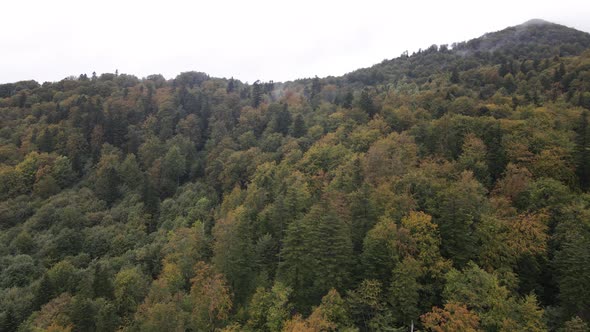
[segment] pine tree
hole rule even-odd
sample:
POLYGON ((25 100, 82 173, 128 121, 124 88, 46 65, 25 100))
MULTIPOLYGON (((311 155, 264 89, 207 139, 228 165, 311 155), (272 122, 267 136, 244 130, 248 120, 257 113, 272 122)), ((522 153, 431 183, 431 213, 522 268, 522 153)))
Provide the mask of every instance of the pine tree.
POLYGON ((576 172, 582 190, 587 191, 590 186, 590 129, 588 125, 588 111, 583 111, 580 117, 579 123, 576 129, 576 172))
POLYGON ((235 81, 232 76, 228 82, 226 90, 227 93, 231 93, 235 91, 235 81))
POLYGON ((294 122, 293 123, 292 136, 296 138, 297 138, 301 137, 305 135, 307 131, 305 123, 301 114, 298 114, 295 118, 294 122))
POLYGON ((313 294, 310 286, 313 281, 313 267, 308 246, 307 248, 310 232, 307 226, 302 220, 298 220, 291 223, 287 229, 285 238, 283 242, 283 248, 279 255, 279 264, 278 279, 290 287, 295 291, 293 295, 293 302, 300 307, 304 306, 308 303, 308 298, 313 294))
POLYGON ((421 276, 420 263, 411 257, 407 257, 394 268, 390 290, 391 297, 390 302, 393 306, 396 320, 406 326, 410 326, 411 322, 418 320, 420 312, 418 306, 420 299, 419 291, 421 287, 417 280, 421 276))
POLYGON ((315 110, 319 107, 320 101, 320 93, 322 88, 321 83, 318 77, 316 76, 312 79, 311 90, 309 100, 311 106, 313 110, 315 110))
POLYGON ((352 108, 352 106, 354 98, 353 93, 350 91, 348 91, 345 95, 343 100, 342 103, 342 107, 348 109, 352 108))
POLYGON ((369 94, 369 93, 366 89, 361 92, 359 103, 359 107, 365 112, 372 118, 375 114, 377 111, 372 99, 369 94))
POLYGON ((343 220, 336 215, 330 206, 326 203, 320 203, 320 206, 313 207, 305 219, 308 223, 312 223, 313 231, 308 245, 312 250, 312 256, 316 261, 314 265, 316 266, 315 277, 314 283, 317 288, 317 294, 326 294, 331 288, 342 289, 349 285, 350 279, 350 268, 353 261, 352 254, 352 243, 350 230, 343 220))
POLYGON ((459 74, 457 67, 454 67, 451 74, 450 81, 451 83, 456 84, 460 83, 460 79, 459 74))
POLYGON ((261 83, 258 80, 253 83, 252 88, 252 105, 255 109, 259 106, 262 101, 263 93, 264 93, 263 88, 261 83))
POLYGON ((285 135, 287 134, 291 125, 292 120, 291 113, 289 112, 287 104, 282 104, 279 108, 274 115, 273 121, 272 122, 274 126, 274 131, 285 135))
POLYGON ((475 225, 479 219, 481 212, 484 207, 484 190, 480 183, 474 180, 471 172, 463 172, 461 179, 457 182, 452 184, 438 194, 436 213, 436 220, 439 226, 442 242, 442 253, 447 257, 452 259, 457 266, 462 266, 475 257, 477 249, 476 237, 474 233, 475 225))
POLYGON ((11 332, 17 331, 17 330, 19 323, 18 318, 15 316, 14 311, 10 306, 3 314, 3 316, 0 316, 0 331, 11 332))
POLYGON ((36 142, 38 147, 40 151, 45 152, 51 152, 53 149, 53 137, 51 133, 48 129, 44 129, 38 137, 37 136, 36 142))
POLYGON ((114 295, 114 290, 111 278, 112 277, 106 268, 101 264, 96 264, 94 271, 93 281, 92 286, 93 292, 95 297, 101 297, 107 299, 112 299, 114 295))
POLYGON ((53 285, 45 273, 41 278, 37 287, 34 298, 33 303, 35 309, 38 309, 52 298, 54 294, 54 289, 53 285))
POLYGON ((95 191, 98 197, 99 197, 109 204, 111 204, 119 198, 120 192, 119 190, 120 178, 118 173, 114 166, 107 166, 97 172, 97 178, 95 182, 95 191))
POLYGON ((294 290, 294 302, 304 309, 319 300, 319 295, 324 294, 332 288, 343 289, 350 283, 350 268, 353 261, 352 254, 352 243, 348 227, 332 210, 327 202, 320 202, 314 206, 306 216, 301 220, 293 222, 288 228, 281 256, 282 261, 279 267, 280 279, 294 290))

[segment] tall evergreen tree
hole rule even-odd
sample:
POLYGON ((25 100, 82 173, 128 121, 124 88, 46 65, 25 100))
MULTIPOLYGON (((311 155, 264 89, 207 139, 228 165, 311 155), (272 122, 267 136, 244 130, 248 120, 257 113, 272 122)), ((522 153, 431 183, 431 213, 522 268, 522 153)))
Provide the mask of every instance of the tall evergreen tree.
POLYGON ((376 114, 377 110, 371 97, 367 89, 364 89, 361 93, 359 101, 359 107, 371 117, 372 117, 376 114))
POLYGON ((259 106, 262 101, 263 93, 264 93, 262 84, 258 80, 253 83, 252 88, 252 105, 255 109, 259 106))
POLYGON ((576 131, 576 172, 582 190, 587 191, 590 186, 590 129, 588 123, 588 111, 583 111, 580 117, 576 131))
POLYGON ((293 121, 292 136, 296 138, 297 138, 301 137, 305 135, 307 131, 305 123, 302 115, 298 114, 295 118, 294 123, 293 121))
POLYGON ((352 262, 352 243, 348 226, 336 215, 327 202, 320 202, 314 206, 306 216, 301 220, 293 222, 288 228, 281 257, 282 261, 279 267, 279 274, 283 282, 294 289, 294 300, 301 308, 306 309, 318 299, 318 294, 324 294, 331 288, 344 289, 350 282, 350 270, 352 262))

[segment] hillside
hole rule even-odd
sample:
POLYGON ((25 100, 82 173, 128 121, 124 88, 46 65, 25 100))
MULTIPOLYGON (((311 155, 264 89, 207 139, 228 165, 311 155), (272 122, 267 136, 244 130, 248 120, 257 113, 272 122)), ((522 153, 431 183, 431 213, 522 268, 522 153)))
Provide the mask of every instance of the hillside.
POLYGON ((422 82, 432 75, 454 69, 465 70, 485 65, 497 65, 504 64, 510 61, 537 60, 548 59, 555 56, 564 57, 579 55, 590 47, 590 34, 560 25, 541 20, 535 19, 514 27, 510 27, 501 31, 489 33, 466 42, 456 43, 452 45, 433 45, 409 57, 405 54, 398 58, 388 60, 369 68, 357 70, 343 77, 350 83, 358 82, 371 85, 400 80, 405 76, 422 82))
POLYGON ((587 331, 590 320, 590 99, 590 34, 544 21, 536 20, 451 46, 435 46, 338 77, 316 78, 283 83, 259 82, 250 85, 235 79, 214 78, 199 72, 185 72, 168 81, 159 74, 142 78, 120 73, 72 77, 54 83, 26 81, 0 85, 0 331, 407 331, 412 324, 421 331, 587 331))

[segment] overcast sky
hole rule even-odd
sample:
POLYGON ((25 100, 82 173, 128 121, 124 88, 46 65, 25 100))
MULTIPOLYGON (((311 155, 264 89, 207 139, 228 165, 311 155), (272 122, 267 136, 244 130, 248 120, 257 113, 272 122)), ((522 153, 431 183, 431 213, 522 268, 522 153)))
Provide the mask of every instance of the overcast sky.
POLYGON ((21 80, 56 81, 74 75, 120 71, 140 77, 159 73, 170 79, 185 71, 201 71, 217 77, 233 77, 252 83, 255 79, 281 81, 314 76, 339 75, 398 56, 405 50, 411 52, 436 44, 449 44, 477 37, 485 33, 522 23, 533 18, 540 18, 590 32, 590 0, 532 1, 439 1, 324 1, 320 0, 274 1, 249 0, 235 1, 181 1, 177 0, 143 1, 109 0, 92 1, 40 0, 3 1, 0 13, 0 82, 12 82, 21 80))

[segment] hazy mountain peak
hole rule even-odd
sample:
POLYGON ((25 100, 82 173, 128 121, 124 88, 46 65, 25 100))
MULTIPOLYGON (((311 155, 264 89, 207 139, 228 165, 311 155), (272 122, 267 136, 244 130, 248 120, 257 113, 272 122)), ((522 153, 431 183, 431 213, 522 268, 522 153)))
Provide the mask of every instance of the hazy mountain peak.
POLYGON ((350 82, 361 82, 365 84, 372 84, 389 80, 394 81, 404 76, 424 79, 436 72, 451 70, 451 67, 456 65, 457 57, 464 59, 468 58, 473 63, 484 64, 500 64, 508 59, 523 60, 527 59, 536 60, 548 58, 579 55, 590 47, 590 34, 569 27, 539 19, 532 19, 519 25, 508 27, 502 30, 488 33, 468 41, 453 44, 451 48, 444 47, 440 49, 435 45, 408 56, 404 56, 385 61, 369 68, 359 69, 344 76, 350 82))
POLYGON ((549 25, 556 24, 542 19, 536 18, 533 19, 529 20, 521 24, 521 26, 526 26, 543 25, 549 25))
POLYGON ((590 34, 569 27, 539 19, 532 19, 524 23, 495 32, 488 33, 480 37, 458 45, 458 49, 470 52, 504 52, 517 58, 527 57, 542 58, 555 55, 562 56, 569 56, 578 54, 590 46, 590 34))

